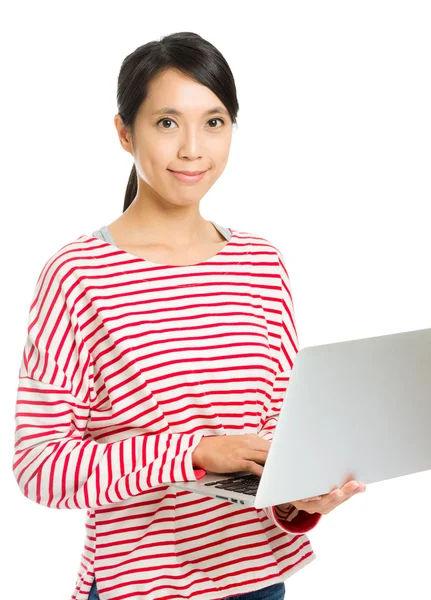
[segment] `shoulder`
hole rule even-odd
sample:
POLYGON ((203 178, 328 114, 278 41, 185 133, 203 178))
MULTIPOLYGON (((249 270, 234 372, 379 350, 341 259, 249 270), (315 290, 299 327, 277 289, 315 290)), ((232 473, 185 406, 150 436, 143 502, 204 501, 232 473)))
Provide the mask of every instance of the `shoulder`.
POLYGON ((287 266, 287 262, 284 254, 279 245, 269 238, 253 232, 245 231, 234 231, 241 237, 248 240, 251 245, 253 246, 252 251, 257 252, 260 256, 265 257, 265 262, 271 263, 276 269, 282 289, 286 290, 290 289, 290 278, 287 266))
POLYGON ((284 260, 284 256, 282 251, 280 247, 276 244, 269 238, 261 235, 257 233, 248 231, 240 230, 232 230, 234 235, 236 235, 238 239, 244 240, 245 243, 249 243, 253 246, 257 248, 264 253, 270 256, 277 257, 283 264, 284 260))
POLYGON ((39 272, 37 283, 39 285, 46 279, 55 279, 60 283, 72 277, 82 268, 93 262, 97 258, 98 248, 105 247, 107 244, 91 235, 84 234, 70 241, 66 241, 61 246, 56 249, 42 262, 42 266, 39 272))

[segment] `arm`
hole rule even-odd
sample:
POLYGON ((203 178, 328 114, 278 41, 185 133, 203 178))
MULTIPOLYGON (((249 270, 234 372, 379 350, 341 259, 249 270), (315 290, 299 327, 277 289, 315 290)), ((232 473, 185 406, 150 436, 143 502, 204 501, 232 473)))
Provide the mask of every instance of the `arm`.
POLYGON ((65 286, 57 275, 52 261, 38 279, 30 310, 27 337, 20 367, 15 416, 15 444, 13 462, 13 473, 22 493, 28 498, 40 504, 54 508, 87 508, 98 507, 139 495, 146 489, 178 481, 195 481, 205 473, 192 467, 192 453, 203 435, 199 434, 159 432, 142 434, 108 443, 100 443, 85 434, 87 422, 91 417, 90 400, 97 400, 93 387, 94 376, 91 357, 87 349, 75 315, 71 291, 74 286, 65 286))
POLYGON ((295 357, 299 349, 299 341, 296 328, 295 316, 290 281, 285 265, 283 255, 277 249, 277 257, 279 265, 280 304, 279 309, 280 313, 279 320, 279 350, 277 356, 278 362, 268 411, 262 427, 258 435, 272 442, 273 435, 277 424, 282 403, 285 397, 295 357))
MULTIPOLYGON (((277 256, 279 265, 280 283, 281 288, 280 293, 280 342, 278 358, 279 362, 275 378, 268 412, 264 423, 258 434, 266 440, 272 441, 282 404, 285 398, 295 357, 298 352, 299 346, 290 281, 285 264, 284 258, 281 252, 277 249, 277 256)), ((268 518, 281 529, 293 533, 304 533, 315 527, 322 515, 318 513, 311 514, 297 509, 289 503, 268 507, 262 509, 268 518)))

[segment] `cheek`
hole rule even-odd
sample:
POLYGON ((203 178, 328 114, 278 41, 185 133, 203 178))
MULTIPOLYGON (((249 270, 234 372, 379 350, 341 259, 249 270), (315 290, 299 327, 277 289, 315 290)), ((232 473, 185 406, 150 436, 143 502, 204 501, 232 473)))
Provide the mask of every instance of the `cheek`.
POLYGON ((229 153, 229 146, 225 145, 220 145, 212 150, 211 155, 211 161, 213 165, 214 169, 214 173, 216 173, 218 177, 224 170, 228 161, 229 153))
POLYGON ((170 152, 167 144, 153 144, 148 146, 148 150, 141 149, 137 157, 137 161, 140 167, 141 175, 145 181, 149 183, 153 182, 163 176, 164 172, 172 161, 172 152, 170 152))
POLYGON ((152 163, 159 169, 165 169, 172 164, 175 159, 177 155, 177 150, 176 145, 168 140, 160 140, 155 144, 154 144, 151 151, 152 163))
POLYGON ((222 168, 226 165, 229 155, 231 144, 231 135, 225 136, 220 136, 220 138, 214 141, 214 143, 210 146, 209 150, 212 158, 217 168, 222 168))

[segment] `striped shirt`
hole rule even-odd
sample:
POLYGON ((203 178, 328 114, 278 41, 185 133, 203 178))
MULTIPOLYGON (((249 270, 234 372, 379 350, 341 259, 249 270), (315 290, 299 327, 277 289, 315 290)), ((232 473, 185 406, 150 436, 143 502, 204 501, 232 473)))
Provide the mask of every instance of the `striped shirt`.
POLYGON ((287 510, 272 507, 257 509, 171 487, 172 482, 198 480, 206 471, 192 467, 192 454, 203 436, 253 433, 271 441, 299 346, 289 277, 282 253, 267 239, 247 232, 223 228, 214 224, 227 238, 227 244, 209 259, 187 266, 156 264, 116 247, 106 227, 66 244, 47 260, 38 277, 29 312, 27 336, 20 366, 15 417, 16 426, 13 471, 21 492, 30 500, 55 509, 86 509, 86 539, 71 600, 87 600, 95 576, 100 600, 176 600, 180 599, 213 600, 246 593, 282 582, 316 558, 306 533, 316 525, 322 515, 299 511, 290 504, 287 510))

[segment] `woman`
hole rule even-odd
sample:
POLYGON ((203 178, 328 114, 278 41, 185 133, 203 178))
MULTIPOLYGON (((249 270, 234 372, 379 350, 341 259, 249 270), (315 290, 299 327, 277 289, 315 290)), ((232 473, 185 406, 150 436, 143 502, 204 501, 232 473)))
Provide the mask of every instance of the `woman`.
POLYGON ((65 245, 47 261, 38 279, 30 311, 28 332, 19 375, 14 473, 22 492, 31 500, 52 508, 87 508, 87 534, 75 588, 70 600, 161 599, 215 599, 240 596, 244 600, 284 598, 284 580, 316 558, 306 535, 328 511, 352 495, 350 486, 322 497, 262 509, 246 508, 221 500, 171 488, 171 482, 197 480, 208 469, 217 472, 249 471, 261 475, 298 346, 289 278, 281 252, 266 238, 206 221, 199 213, 199 202, 225 169, 238 110, 234 79, 225 59, 215 47, 194 33, 177 33, 139 47, 123 61, 118 80, 118 113, 114 118, 120 143, 134 158, 122 215, 112 223, 65 245))

